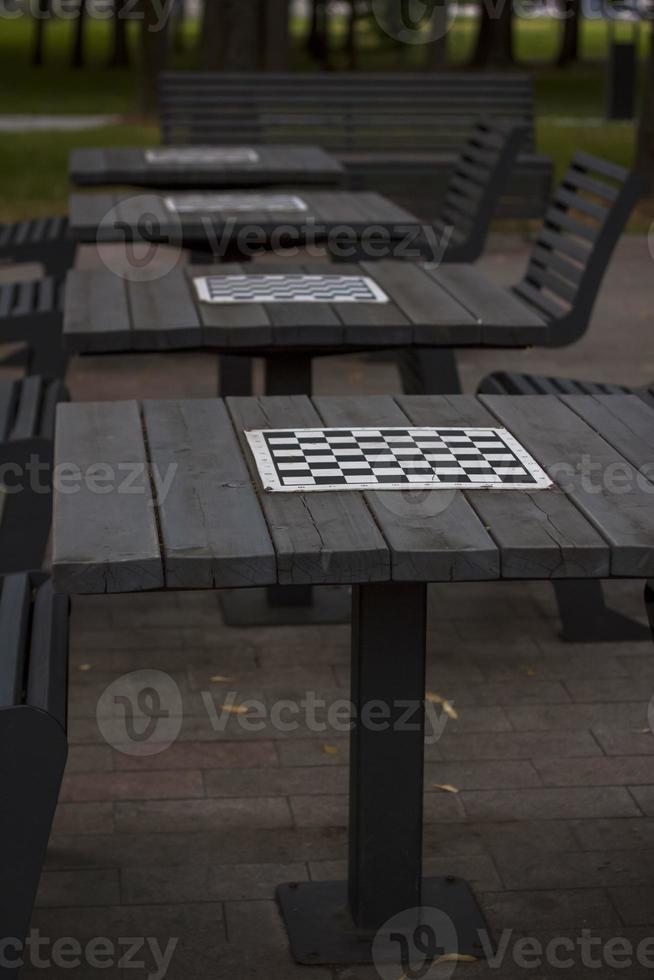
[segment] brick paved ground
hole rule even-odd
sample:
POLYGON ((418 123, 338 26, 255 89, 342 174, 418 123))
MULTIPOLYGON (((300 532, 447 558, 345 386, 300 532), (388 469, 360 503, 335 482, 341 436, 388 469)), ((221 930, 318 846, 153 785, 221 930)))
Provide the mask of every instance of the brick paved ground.
MULTIPOLYGON (((348 637, 346 627, 233 630, 222 625, 216 594, 93 598, 73 603, 70 702, 70 759, 33 924, 49 937, 138 936, 180 940, 168 977, 222 980, 365 980, 378 977, 372 967, 333 971, 292 965, 273 897, 277 882, 340 877, 345 872, 347 741, 335 733, 278 732, 269 723, 257 734, 244 733, 235 714, 222 734, 213 730, 201 693, 208 691, 219 706, 230 690, 271 703, 315 691, 328 701, 348 696, 348 637), (139 760, 114 751, 102 739, 96 721, 96 700, 109 682, 138 667, 169 672, 183 694, 184 714, 181 735, 171 750, 139 760)), ((559 642, 551 591, 546 585, 499 585, 433 587, 430 594, 429 689, 453 701, 459 716, 427 752, 425 853, 427 874, 459 874, 472 881, 494 930, 539 937, 579 937, 583 928, 604 939, 622 936, 634 943, 654 933, 654 739, 647 728, 647 707, 654 683, 654 661, 649 643, 572 648, 559 642), (453 784, 460 793, 443 793, 434 784, 453 784)), ((644 238, 624 241, 606 282, 590 338, 569 351, 466 355, 461 361, 468 391, 488 365, 518 365, 635 383, 653 378, 651 264, 644 238)), ((73 367, 69 380, 74 398, 213 394, 216 368, 208 356, 90 359, 73 367)), ((325 360, 317 369, 317 386, 323 392, 399 390, 394 367, 351 359, 344 365, 325 360)), ((468 964, 456 967, 456 977, 586 976, 577 953, 574 969, 524 970, 507 961, 501 971, 468 964)), ((522 242, 498 241, 486 265, 509 282, 525 258, 522 242)), ((639 617, 642 613, 640 582, 612 587, 612 604, 639 617)), ((147 969, 75 970, 70 976, 144 977, 155 970, 149 957, 147 969)), ((603 968, 587 975, 638 977, 648 971, 603 968)), ((455 967, 449 964, 429 976, 448 976, 455 967)))

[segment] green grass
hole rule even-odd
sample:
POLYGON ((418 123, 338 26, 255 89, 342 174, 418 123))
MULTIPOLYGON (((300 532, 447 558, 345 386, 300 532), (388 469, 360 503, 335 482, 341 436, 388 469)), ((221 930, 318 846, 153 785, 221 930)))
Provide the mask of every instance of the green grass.
MULTIPOLYGON (((158 141, 157 126, 135 115, 136 85, 134 71, 107 69, 110 46, 110 25, 90 20, 87 26, 87 67, 80 71, 68 67, 73 30, 70 23, 52 22, 47 25, 46 67, 39 69, 29 67, 33 25, 27 18, 3 22, 0 38, 0 112, 71 113, 116 113, 124 116, 126 124, 88 132, 13 134, 0 140, 0 166, 3 176, 3 193, 0 199, 0 221, 65 210, 68 191, 67 160, 70 148, 85 145, 146 145, 158 141)), ((581 42, 582 61, 568 70, 556 70, 550 66, 558 45, 561 27, 557 22, 542 20, 516 20, 516 49, 520 69, 530 71, 535 83, 539 151, 553 157, 559 175, 575 149, 582 148, 628 166, 632 161, 634 142, 632 125, 603 123, 604 75, 609 33, 605 24, 594 22, 583 23, 581 42)), ((363 26, 358 39, 361 69, 419 69, 426 53, 423 45, 397 45, 369 25, 363 26)), ((470 56, 475 37, 475 25, 470 19, 454 22, 447 38, 451 65, 463 65, 470 56)), ((192 67, 195 59, 197 24, 189 23, 185 30, 185 50, 174 57, 176 67, 192 67)), ((297 68, 310 68, 301 39, 306 25, 294 25, 294 63, 297 68)), ((342 47, 343 24, 335 23, 333 34, 334 68, 346 67, 342 47)), ((644 56, 648 31, 642 30, 640 44, 644 56)), ((621 26, 617 34, 627 37, 631 28, 621 26)), ((639 215, 636 226, 641 227, 644 219, 639 215)))

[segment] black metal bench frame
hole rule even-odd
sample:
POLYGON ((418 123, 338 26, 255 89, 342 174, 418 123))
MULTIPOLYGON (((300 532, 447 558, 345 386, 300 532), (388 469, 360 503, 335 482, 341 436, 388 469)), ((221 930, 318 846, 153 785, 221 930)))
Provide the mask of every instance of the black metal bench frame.
POLYGON ((2 869, 0 892, 0 941, 8 940, 2 951, 8 962, 16 962, 16 966, 5 966, 0 971, 4 975, 18 975, 23 954, 22 944, 27 936, 67 757, 66 725, 69 598, 54 593, 51 583, 44 574, 26 572, 5 577, 0 583, 0 862, 2 869))
POLYGON ((159 100, 162 141, 166 145, 199 144, 318 144, 341 160, 348 172, 350 189, 376 189, 428 221, 440 211, 445 183, 478 118, 527 126, 526 144, 498 213, 503 217, 541 217, 551 189, 552 161, 535 153, 534 102, 532 80, 526 75, 431 73, 296 73, 164 72, 159 79, 159 100))
POLYGON ((49 276, 41 279, 0 284, 0 344, 20 344, 26 347, 25 351, 7 359, 2 363, 23 364, 27 374, 42 375, 53 378, 65 378, 70 356, 64 349, 62 342, 64 291, 65 276, 49 276))
POLYGON ((62 276, 74 265, 77 243, 68 236, 68 225, 67 218, 61 215, 22 221, 11 224, 0 224, 0 263, 7 264, 37 263, 43 266, 46 275, 62 276))
POLYGON ((0 383, 0 471, 7 487, 0 524, 0 575, 27 569, 37 569, 42 566, 48 546, 52 516, 52 482, 53 446, 56 406, 69 397, 61 381, 45 381, 41 378, 34 376, 21 381, 0 383), (28 471, 37 462, 40 470, 31 478, 28 471))

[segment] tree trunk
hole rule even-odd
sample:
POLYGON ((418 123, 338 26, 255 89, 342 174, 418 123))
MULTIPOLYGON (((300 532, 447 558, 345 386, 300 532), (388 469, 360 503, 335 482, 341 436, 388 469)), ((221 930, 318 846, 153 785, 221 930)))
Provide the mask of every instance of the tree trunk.
POLYGON ((581 7, 581 0, 563 0, 563 8, 564 18, 561 46, 557 62, 558 67, 565 67, 577 61, 579 52, 579 42, 581 7))
POLYGON ((124 67, 128 67, 130 62, 129 56, 128 39, 128 21, 126 15, 126 8, 127 0, 115 0, 114 9, 113 27, 112 50, 109 61, 109 67, 113 68, 124 67))
POLYGON ((431 24, 431 38, 430 43, 426 45, 426 69, 432 71, 442 70, 446 66, 448 49, 448 0, 437 0, 432 13, 431 24))
POLYGON ((141 109, 144 114, 149 115, 156 113, 158 100, 157 95, 158 79, 159 73, 166 68, 168 57, 169 27, 169 18, 161 24, 159 4, 155 5, 151 0, 141 0, 141 10, 143 17, 140 26, 140 57, 139 62, 141 109))
POLYGON ((34 25, 34 38, 32 60, 33 67, 40 67, 44 65, 45 33, 45 25, 51 11, 51 5, 50 0, 38 0, 34 25))
POLYGON ((636 169, 644 182, 644 196, 654 195, 654 22, 652 22, 650 40, 650 52, 644 82, 642 107, 638 131, 636 161, 636 169))
POLYGON ((349 5, 345 48, 348 70, 353 71, 357 70, 357 57, 356 34, 358 19, 357 0, 349 0, 349 5))
POLYGON ((85 26, 87 10, 87 0, 79 0, 78 14, 75 23, 74 43, 71 58, 71 67, 75 69, 79 69, 84 67, 85 55, 85 26))
POLYGON ((310 57, 321 64, 323 68, 327 68, 329 59, 328 42, 328 7, 327 0, 312 0, 312 13, 311 26, 307 46, 310 57))
POLYGON ((269 71, 288 71, 290 62, 290 0, 267 0, 260 10, 260 31, 259 35, 261 48, 259 56, 260 64, 263 69, 269 71))
POLYGON ((514 65, 513 48, 513 13, 511 0, 481 0, 481 17, 476 47, 472 62, 473 67, 494 68, 505 68, 514 65))
POLYGON ((259 40, 258 28, 259 14, 259 0, 205 0, 205 7, 202 30, 202 63, 205 70, 217 70, 240 71, 256 70, 258 66, 259 40))

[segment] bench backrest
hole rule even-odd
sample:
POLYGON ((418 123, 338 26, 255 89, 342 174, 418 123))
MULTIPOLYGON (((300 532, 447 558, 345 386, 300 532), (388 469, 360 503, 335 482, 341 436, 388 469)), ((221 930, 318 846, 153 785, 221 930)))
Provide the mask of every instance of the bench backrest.
POLYGON ((585 332, 610 258, 640 193, 641 185, 637 177, 622 167, 579 151, 575 155, 550 204, 531 254, 525 277, 514 289, 515 293, 552 323, 551 345, 559 346, 574 342, 585 332))
POLYGON ((494 213, 498 205, 501 194, 508 183, 519 152, 528 133, 524 126, 507 127, 480 119, 459 156, 448 184, 437 226, 449 226, 452 230, 451 251, 455 258, 449 260, 471 262, 476 260, 482 252, 494 213))
POLYGON ((165 72, 159 79, 159 100, 162 141, 166 144, 251 144, 274 143, 316 144, 335 154, 377 153, 422 154, 461 151, 480 115, 486 119, 527 125, 526 150, 534 148, 534 114, 532 82, 527 75, 408 73, 245 73, 165 72))

